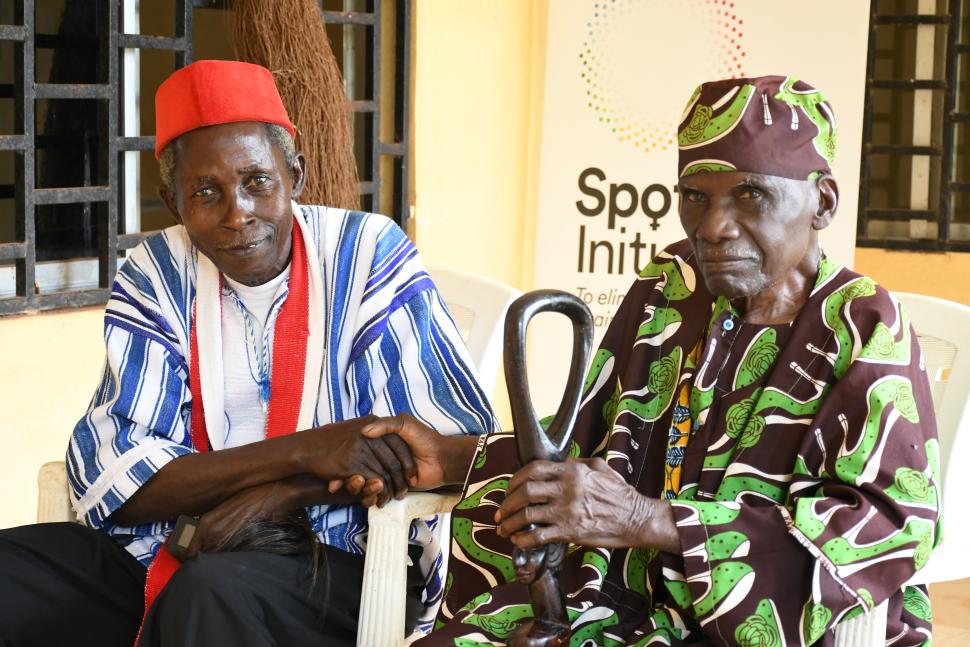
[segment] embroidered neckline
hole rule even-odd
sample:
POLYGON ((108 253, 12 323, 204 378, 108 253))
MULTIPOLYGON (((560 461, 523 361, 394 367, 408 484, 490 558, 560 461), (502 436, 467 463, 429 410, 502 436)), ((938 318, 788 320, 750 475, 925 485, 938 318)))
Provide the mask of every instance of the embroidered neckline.
POLYGON ((277 318, 289 292, 289 278, 288 274, 277 288, 277 292, 268 312, 266 321, 262 323, 262 335, 257 336, 256 328, 259 324, 255 315, 249 309, 237 291, 227 281, 223 281, 222 296, 228 298, 233 303, 243 319, 246 336, 247 364, 251 378, 257 386, 262 412, 267 414, 271 395, 272 355, 272 342, 277 318))

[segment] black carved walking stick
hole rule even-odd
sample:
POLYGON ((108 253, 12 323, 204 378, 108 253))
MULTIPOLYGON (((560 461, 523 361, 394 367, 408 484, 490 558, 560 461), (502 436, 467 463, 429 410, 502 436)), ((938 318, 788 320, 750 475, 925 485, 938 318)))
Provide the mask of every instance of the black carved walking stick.
MULTIPOLYGON (((556 290, 539 290, 525 294, 512 303, 506 316, 504 347, 504 365, 520 462, 523 466, 534 460, 563 461, 566 457, 581 399, 584 374, 591 350, 593 331, 592 315, 584 303, 574 295, 556 290), (542 428, 532 405, 526 370, 526 332, 529 321, 537 312, 558 312, 567 316, 573 324, 573 345, 569 376, 561 403, 547 431, 542 428)), ((569 644, 570 628, 563 595, 559 582, 559 571, 565 552, 564 544, 550 544, 532 549, 514 549, 513 557, 519 582, 528 584, 534 619, 522 623, 508 639, 511 647, 556 647, 569 644)))

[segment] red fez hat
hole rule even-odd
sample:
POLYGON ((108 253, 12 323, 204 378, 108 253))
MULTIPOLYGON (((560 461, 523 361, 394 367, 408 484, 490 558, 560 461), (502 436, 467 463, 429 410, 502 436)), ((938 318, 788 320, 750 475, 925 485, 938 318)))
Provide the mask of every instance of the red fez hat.
POLYGON ((290 121, 270 71, 262 66, 243 62, 222 60, 201 60, 176 71, 159 86, 155 98, 156 120, 156 138, 155 153, 157 159, 171 141, 183 134, 197 128, 228 123, 252 121, 277 124, 287 129, 295 138, 295 129, 290 121))

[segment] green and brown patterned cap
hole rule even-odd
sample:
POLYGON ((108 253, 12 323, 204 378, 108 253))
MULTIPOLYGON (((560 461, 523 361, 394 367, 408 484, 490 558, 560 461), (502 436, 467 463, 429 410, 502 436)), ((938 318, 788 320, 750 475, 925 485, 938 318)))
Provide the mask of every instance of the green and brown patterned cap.
POLYGON ((678 130, 679 177, 701 172, 739 171, 778 176, 800 180, 812 179, 822 172, 830 172, 835 155, 837 136, 834 112, 822 94, 805 82, 782 76, 765 76, 754 78, 731 79, 704 83, 695 90, 686 108, 678 130))

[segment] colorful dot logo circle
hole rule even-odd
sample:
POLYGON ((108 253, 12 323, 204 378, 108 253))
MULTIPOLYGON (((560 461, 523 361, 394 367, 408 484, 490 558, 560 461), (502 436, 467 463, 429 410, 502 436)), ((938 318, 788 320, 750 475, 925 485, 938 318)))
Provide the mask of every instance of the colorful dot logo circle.
POLYGON ((585 101, 597 120, 619 141, 647 153, 676 149, 676 130, 681 111, 695 86, 704 81, 745 76, 746 53, 743 43, 745 21, 735 3, 729 0, 599 0, 594 2, 585 26, 585 37, 579 52, 581 78, 585 86, 585 101))

